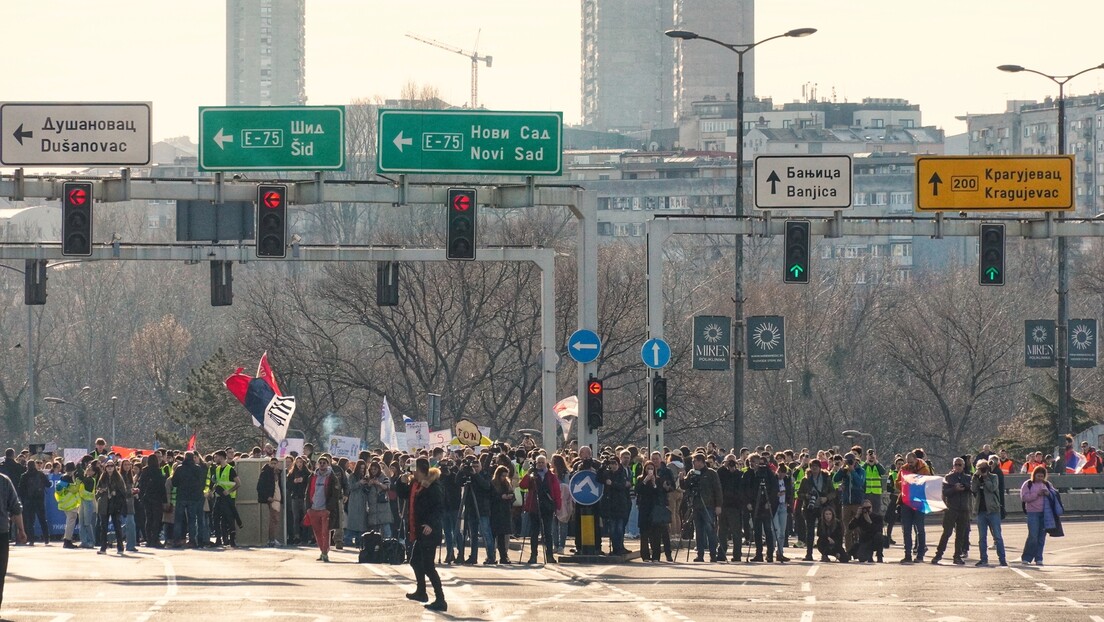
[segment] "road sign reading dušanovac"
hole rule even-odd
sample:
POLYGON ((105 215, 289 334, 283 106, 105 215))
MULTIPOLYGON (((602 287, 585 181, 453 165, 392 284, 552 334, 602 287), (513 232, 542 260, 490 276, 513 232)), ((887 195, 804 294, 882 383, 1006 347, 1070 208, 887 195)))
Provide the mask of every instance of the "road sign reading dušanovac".
POLYGON ((382 173, 458 173, 524 175, 559 175, 562 170, 562 112, 518 112, 443 110, 380 110, 378 114, 378 147, 377 172, 382 173))
POLYGON ((275 106, 271 107, 199 107, 200 140, 199 147, 199 169, 207 171, 332 170, 343 170, 345 165, 345 111, 343 106, 275 106))
POLYGON ((0 164, 12 166, 67 165, 104 166, 146 165, 150 162, 151 128, 151 104, 147 102, 12 102, 0 104, 0 164))
POLYGON ((916 210, 921 211, 1053 211, 1074 209, 1074 157, 1067 155, 1052 156, 916 156, 916 210))

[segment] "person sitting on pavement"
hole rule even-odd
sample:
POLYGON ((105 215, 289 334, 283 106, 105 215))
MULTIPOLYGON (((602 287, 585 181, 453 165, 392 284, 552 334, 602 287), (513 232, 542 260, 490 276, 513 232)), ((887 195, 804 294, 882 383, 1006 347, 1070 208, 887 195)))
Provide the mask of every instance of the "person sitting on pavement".
POLYGON ((848 550, 849 557, 860 562, 869 563, 873 562, 875 557, 880 564, 883 560, 883 551, 884 539, 882 530, 883 526, 883 516, 874 512, 872 502, 868 499, 863 502, 860 510, 860 514, 851 520, 848 526, 849 530, 857 534, 856 541, 852 548, 848 550))

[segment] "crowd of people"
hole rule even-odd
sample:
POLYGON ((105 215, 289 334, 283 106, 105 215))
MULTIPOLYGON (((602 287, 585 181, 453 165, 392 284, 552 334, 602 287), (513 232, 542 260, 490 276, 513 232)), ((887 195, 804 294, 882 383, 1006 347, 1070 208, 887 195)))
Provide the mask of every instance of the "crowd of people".
MULTIPOLYGON (((106 551, 112 545, 120 556, 138 549, 237 547, 237 529, 243 525, 235 503, 242 483, 234 462, 245 457, 266 459, 256 484, 257 500, 268 509, 267 545, 279 547, 286 526, 287 546, 318 546, 320 562, 328 562, 330 549, 361 545, 362 533, 402 540, 419 584, 410 599, 428 602, 427 579, 435 591, 431 609, 447 610, 434 562, 443 552, 443 564, 478 564, 482 549, 484 565, 511 564, 510 538, 521 537, 522 562, 554 564, 575 531, 575 508, 567 483, 574 473, 591 470, 605 489, 595 512, 600 522, 595 548, 610 555, 628 555, 625 539, 638 539, 643 562, 673 561, 682 548, 696 551, 694 562, 788 562, 787 548, 804 549, 803 561, 882 562, 899 524, 903 543, 903 563, 921 563, 927 558, 926 514, 901 501, 903 475, 932 475, 936 470, 921 448, 903 453, 884 465, 873 449, 776 451, 770 445, 724 452, 714 444, 648 452, 634 446, 606 448, 597 457, 589 446, 548 454, 527 435, 516 448, 504 443, 478 448, 361 452, 356 460, 316 453, 312 444, 280 461, 270 444, 241 454, 229 448, 208 453, 159 449, 141 458, 113 455, 103 438, 78 462, 44 459, 7 449, 0 471, 11 483, 10 500, 0 480, 0 502, 6 503, 14 536, 28 545, 51 542, 44 497, 52 493, 66 520, 61 546, 106 551)), ((955 457, 942 482, 942 529, 931 563, 938 564, 948 553, 958 565, 969 555, 971 525, 978 527, 978 566, 988 565, 988 536, 993 538, 999 565, 1008 565, 1000 523, 1006 516, 1004 476, 1019 472, 1031 474, 1020 490, 1029 532, 1020 561, 1042 565, 1047 530, 1055 520, 1057 492, 1047 480, 1047 472, 1065 472, 1074 439, 1067 437, 1066 454, 1053 462, 1040 453, 1028 454, 1020 468, 1005 451, 993 452, 987 444, 976 456, 955 457)), ((1077 472, 1104 472, 1099 452, 1083 444, 1077 472)), ((0 561, 6 569, 7 541, 0 561)))

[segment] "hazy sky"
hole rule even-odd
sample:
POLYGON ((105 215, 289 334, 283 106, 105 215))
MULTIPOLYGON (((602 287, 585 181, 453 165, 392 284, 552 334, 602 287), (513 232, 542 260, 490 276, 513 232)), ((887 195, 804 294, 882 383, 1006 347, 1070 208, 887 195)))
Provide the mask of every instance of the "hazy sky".
MULTIPOLYGON (((955 115, 1003 111, 1006 99, 1039 99, 1057 92, 1057 86, 1038 76, 999 73, 994 66, 1014 62, 1048 73, 1071 73, 1104 62, 1099 30, 1104 24, 1104 3, 1099 0, 924 0, 760 0, 755 8, 757 40, 801 26, 820 29, 809 38, 772 41, 757 50, 756 91, 780 103, 802 98, 802 85, 816 83, 819 98, 857 101, 865 97, 901 97, 921 106, 924 122, 957 134, 965 129, 955 115)), ((561 110, 567 123, 580 121, 580 8, 577 0, 308 0, 306 23, 306 90, 310 104, 344 104, 355 98, 396 97, 409 80, 438 87, 444 99, 459 105, 469 100, 470 60, 406 38, 407 31, 470 49, 481 29, 479 51, 493 56, 493 67, 480 69, 480 102, 491 110, 561 110)), ((3 0, 0 25, 5 61, 0 86, 0 101, 153 101, 154 138, 197 134, 197 106, 225 104, 225 9, 223 0, 3 0)), ((1103 69, 1081 77, 1069 85, 1070 95, 1104 90, 1103 69)), ((703 34, 725 40, 726 34, 694 26, 703 34)))

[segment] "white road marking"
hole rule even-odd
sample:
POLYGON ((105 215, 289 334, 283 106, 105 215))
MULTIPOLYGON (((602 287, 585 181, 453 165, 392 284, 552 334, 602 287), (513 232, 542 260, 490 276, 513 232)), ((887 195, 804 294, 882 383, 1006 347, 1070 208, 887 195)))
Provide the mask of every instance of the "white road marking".
POLYGON ((1018 568, 1014 567, 1011 567, 1011 570, 1019 575, 1023 578, 1031 580, 1031 576, 1022 570, 1018 568))
POLYGON ((253 617, 269 618, 276 617, 290 617, 311 618, 313 622, 331 622, 332 618, 328 616, 319 615, 314 613, 306 613, 292 612, 268 610, 269 611, 260 611, 249 614, 253 617))
POLYGON ((807 571, 806 576, 808 577, 814 577, 819 567, 819 564, 815 564, 807 571))
POLYGON ((1051 587, 1045 584, 1040 582, 1036 582, 1035 585, 1039 587, 1044 589, 1046 591, 1052 591, 1050 592, 1056 591, 1051 587))
POLYGON ((1098 616, 1093 615, 1089 617, 1092 622, 1104 622, 1104 618, 1103 618, 1099 616, 1098 616))
POLYGON ((176 597, 178 593, 178 587, 174 567, 171 562, 167 557, 162 556, 156 558, 162 563, 166 584, 166 591, 163 597, 150 606, 146 611, 137 618, 137 622, 146 622, 156 614, 160 612, 161 608, 167 605, 170 599, 176 597))
POLYGON ((815 604, 816 602, 816 597, 815 595, 812 595, 805 597, 805 603, 810 604, 815 604))
POLYGON ((1075 607, 1082 609, 1087 608, 1087 606, 1071 598, 1067 597, 1058 597, 1058 601, 1059 600, 1066 602, 1075 607))
POLYGON ((50 622, 66 622, 74 617, 74 614, 50 612, 15 610, 9 610, 5 612, 5 617, 10 616, 14 619, 22 616, 45 617, 51 618, 50 622))
POLYGON ((812 622, 813 618, 814 612, 809 610, 807 610, 802 613, 801 622, 812 622))
POLYGON ((811 583, 807 582, 803 582, 801 586, 801 591, 806 592, 810 592, 811 590, 811 583))

